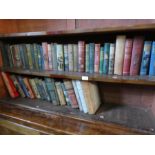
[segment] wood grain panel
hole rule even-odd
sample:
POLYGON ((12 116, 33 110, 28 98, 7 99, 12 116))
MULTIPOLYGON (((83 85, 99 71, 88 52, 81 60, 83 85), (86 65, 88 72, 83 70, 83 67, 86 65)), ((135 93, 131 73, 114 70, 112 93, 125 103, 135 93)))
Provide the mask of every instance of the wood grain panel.
POLYGON ((132 26, 142 24, 150 24, 155 23, 155 20, 153 19, 77 19, 76 22, 76 29, 80 29, 95 28, 104 28, 111 27, 126 26, 132 26))
POLYGON ((0 33, 13 33, 18 32, 17 29, 16 20, 12 20, 8 19, 7 20, 3 19, 3 21, 1 18, 0 23, 0 33))

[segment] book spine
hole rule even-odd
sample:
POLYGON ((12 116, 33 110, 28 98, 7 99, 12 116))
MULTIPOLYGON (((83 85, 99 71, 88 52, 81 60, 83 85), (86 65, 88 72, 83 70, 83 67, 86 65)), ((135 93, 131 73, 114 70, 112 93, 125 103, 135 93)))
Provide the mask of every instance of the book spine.
POLYGON ((78 71, 80 72, 84 72, 85 70, 85 42, 83 41, 79 41, 78 44, 78 71))
POLYGON ((68 44, 68 53, 69 67, 69 71, 73 72, 74 68, 74 67, 73 64, 74 66, 73 61, 73 45, 72 44, 68 44))
POLYGON ((26 97, 18 81, 17 82, 17 77, 16 79, 15 75, 12 75, 10 76, 15 86, 17 91, 18 91, 21 96, 22 97, 26 97))
POLYGON ((76 82, 76 84, 79 94, 82 106, 83 111, 84 113, 88 113, 88 110, 84 96, 84 95, 81 83, 78 79, 76 82))
POLYGON ((52 53, 51 44, 48 44, 48 58, 49 66, 49 70, 52 70, 52 53))
POLYGON ((152 44, 151 52, 150 65, 149 72, 149 76, 155 76, 155 40, 152 44))
POLYGON ((1 47, 0 49, 0 67, 3 67, 3 63, 2 52, 1 47))
POLYGON ((40 90, 39 91, 43 100, 47 100, 47 98, 45 90, 43 84, 43 80, 42 79, 38 79, 39 88, 40 90))
POLYGON ((40 56, 38 56, 39 52, 38 54, 38 45, 37 44, 33 44, 33 49, 34 55, 33 53, 34 57, 35 69, 38 70, 39 70, 39 63, 40 59, 39 61, 40 56))
POLYGON ((82 105, 78 91, 78 89, 77 89, 75 80, 72 80, 72 82, 74 90, 78 103, 80 111, 83 111, 82 106, 82 105))
POLYGON ((37 89, 38 94, 39 92, 40 98, 40 99, 44 100, 44 95, 42 89, 42 87, 40 85, 40 80, 37 78, 35 78, 34 81, 36 85, 37 89))
MULTIPOLYGON (((21 68, 22 65, 20 56, 20 52, 18 46, 19 45, 15 45, 15 55, 16 67, 21 68)), ((8 45, 6 45, 7 47, 6 47, 8 50, 7 51, 9 52, 9 56, 10 54, 8 47, 8 45)), ((11 59, 11 58, 10 57, 10 59, 11 59)))
POLYGON ((25 44, 21 44, 21 49, 23 50, 23 54, 25 63, 25 69, 29 69, 30 67, 29 68, 29 63, 27 51, 26 46, 25 44))
POLYGON ((37 87, 35 83, 34 79, 29 79, 29 81, 31 85, 31 86, 36 98, 40 99, 41 98, 39 93, 37 89, 37 87))
POLYGON ((64 67, 65 71, 69 71, 69 66, 68 53, 68 45, 64 45, 64 67))
POLYGON ((89 73, 89 61, 90 63, 89 58, 89 44, 86 44, 85 49, 85 72, 89 73))
MULTIPOLYGON (((19 52, 20 53, 20 58, 21 58, 22 67, 23 69, 26 69, 26 62, 25 63, 24 52, 23 49, 21 45, 17 45, 18 46, 19 52)), ((10 53, 11 53, 11 50, 10 50, 10 53)), ((12 55, 10 54, 10 56, 12 55)), ((11 49, 11 48, 10 49, 11 49)), ((12 59, 12 58, 11 59, 12 59)))
POLYGON ((60 101, 60 105, 66 105, 64 94, 61 86, 61 82, 55 82, 55 84, 58 95, 60 101))
POLYGON ((111 42, 110 47, 109 58, 109 62, 108 73, 109 75, 113 75, 114 73, 114 66, 115 52, 115 44, 112 44, 111 42))
POLYGON ((10 46, 10 56, 9 60, 10 58, 12 59, 8 61, 11 61, 10 64, 9 68, 10 67, 15 67, 14 64, 15 64, 14 61, 14 47, 12 46, 10 46))
POLYGON ((78 104, 74 91, 73 86, 71 80, 64 80, 64 84, 65 88, 67 91, 68 96, 71 103, 71 107, 74 108, 78 108, 79 107, 78 104))
POLYGON ((25 78, 24 76, 23 81, 29 94, 31 99, 34 99, 35 97, 31 87, 29 83, 28 78, 25 78))
POLYGON ((50 102, 51 100, 50 99, 50 95, 49 97, 48 91, 46 86, 45 81, 42 81, 42 85, 45 93, 45 96, 46 100, 50 102))
POLYGON ((99 67, 100 53, 100 44, 95 44, 95 54, 94 67, 94 71, 95 73, 99 73, 99 67))
POLYGON ((46 70, 44 68, 45 64, 44 66, 44 60, 43 49, 41 45, 38 45, 38 49, 41 57, 39 60, 40 60, 39 64, 41 68, 39 69, 42 70, 46 70), (40 65, 40 63, 41 63, 41 64, 40 65))
POLYGON ((4 46, 6 46, 6 49, 9 61, 9 67, 13 67, 13 61, 10 49, 9 45, 8 44, 4 46))
POLYGON ((31 49, 30 44, 26 44, 27 55, 28 57, 29 69, 33 70, 33 65, 31 53, 31 49))
POLYGON ((58 71, 64 71, 64 58, 63 49, 63 45, 61 44, 57 44, 57 53, 56 51, 57 55, 57 61, 58 71))
POLYGON ((125 46, 124 56, 123 69, 123 75, 129 75, 130 71, 131 57, 132 53, 133 39, 126 39, 125 46))
POLYGON ((53 43, 51 44, 52 56, 52 61, 53 65, 52 63, 53 69, 54 70, 56 71, 58 69, 57 66, 57 52, 56 54, 57 50, 57 43, 53 43))
POLYGON ((37 44, 35 44, 35 49, 36 47, 35 51, 36 49, 36 56, 35 54, 37 68, 39 71, 42 70, 42 60, 43 56, 42 58, 41 55, 40 46, 37 44))
POLYGON ((49 69, 48 54, 48 46, 47 42, 43 42, 42 45, 43 51, 44 65, 44 69, 47 70, 49 69))
POLYGON ((103 74, 108 74, 109 58, 110 44, 111 43, 105 43, 104 46, 104 55, 103 68, 103 74))
POLYGON ((103 69, 104 55, 104 47, 101 47, 100 50, 100 62, 99 73, 102 74, 103 74, 103 69))
POLYGON ((19 82, 22 89, 26 97, 30 98, 30 95, 26 88, 26 87, 23 80, 21 76, 17 76, 18 82, 19 82))
POLYGON ((125 44, 126 36, 117 36, 116 40, 116 44, 115 59, 114 70, 114 74, 118 75, 122 75, 123 71, 123 63, 125 44))
POLYGON ((19 94, 16 89, 13 83, 13 82, 9 76, 9 74, 7 73, 1 72, 2 77, 7 88, 9 93, 12 98, 15 98, 19 96, 19 94))
POLYGON ((144 38, 139 36, 140 37, 135 37, 133 43, 132 55, 131 60, 130 71, 130 75, 133 76, 134 76, 139 74, 140 66, 141 59, 143 47, 144 42, 144 38))
POLYGON ((89 73, 94 73, 94 62, 95 48, 95 44, 94 43, 90 43, 89 46, 89 73))
POLYGON ((141 65, 140 71, 140 75, 147 75, 148 73, 150 60, 151 46, 152 42, 150 41, 145 41, 144 44, 143 52, 142 56, 141 65))
POLYGON ((59 100, 58 96, 54 82, 54 79, 49 78, 45 78, 45 83, 48 91, 53 105, 59 105, 59 100))
POLYGON ((76 72, 78 71, 78 45, 77 44, 73 44, 73 67, 74 65, 73 71, 76 72))
POLYGON ((32 59, 32 63, 33 69, 38 69, 36 67, 35 56, 34 45, 32 44, 30 44, 30 50, 32 59))

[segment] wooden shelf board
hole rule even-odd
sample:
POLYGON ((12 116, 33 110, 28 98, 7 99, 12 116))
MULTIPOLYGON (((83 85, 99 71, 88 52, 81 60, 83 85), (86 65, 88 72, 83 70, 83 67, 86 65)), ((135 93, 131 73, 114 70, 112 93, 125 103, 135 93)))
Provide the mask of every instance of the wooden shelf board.
POLYGON ((3 39, 1 38, 17 37, 29 37, 46 36, 53 36, 64 35, 79 34, 83 34, 96 33, 113 32, 122 32, 127 31, 144 30, 151 30, 155 28, 155 24, 141 24, 139 25, 130 25, 126 26, 112 27, 101 28, 85 29, 68 30, 64 31, 56 31, 48 32, 44 31, 38 32, 33 32, 17 33, 12 33, 4 34, 0 34, 0 38, 3 39))
POLYGON ((56 106, 52 105, 52 103, 45 101, 34 99, 19 98, 15 99, 7 98, 6 99, 2 99, 0 100, 0 104, 9 104, 28 109, 28 110, 33 111, 38 111, 44 113, 52 114, 64 117, 72 118, 78 121, 82 121, 90 123, 94 123, 97 125, 102 125, 107 123, 109 124, 113 124, 120 127, 120 126, 132 129, 132 130, 139 131, 139 133, 148 134, 155 134, 155 122, 154 120, 155 116, 151 113, 149 109, 138 108, 129 106, 118 105, 108 104, 103 104, 95 115, 84 114, 84 113, 79 111, 79 109, 72 109, 71 107, 65 106, 56 106))
POLYGON ((74 72, 56 71, 39 71, 25 70, 21 69, 5 68, 0 68, 1 71, 18 74, 25 75, 30 75, 42 77, 60 78, 62 79, 63 78, 75 80, 82 80, 82 77, 88 77, 88 81, 94 81, 110 83, 128 84, 143 85, 155 85, 155 76, 127 76, 109 75, 104 75, 93 73, 95 74, 85 73, 74 72))

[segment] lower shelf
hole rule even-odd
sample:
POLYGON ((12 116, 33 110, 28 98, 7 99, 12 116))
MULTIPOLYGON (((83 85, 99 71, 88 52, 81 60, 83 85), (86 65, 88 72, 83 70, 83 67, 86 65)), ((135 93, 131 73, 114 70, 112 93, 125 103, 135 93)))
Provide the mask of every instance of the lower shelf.
MULTIPOLYGON (((87 131, 83 132, 84 130, 83 128, 81 133, 81 131, 77 133, 77 134, 102 134, 102 132, 97 131, 100 127, 100 125, 102 126, 109 125, 109 131, 114 129, 114 127, 122 129, 125 128, 130 129, 125 132, 121 132, 117 134, 135 134, 147 134, 155 134, 155 117, 151 112, 149 109, 142 109, 125 105, 121 105, 103 104, 100 108, 95 115, 83 114, 85 113, 81 112, 77 109, 72 109, 71 107, 65 106, 55 106, 48 102, 40 100, 35 100, 22 98, 12 99, 10 98, 0 99, 0 106, 4 105, 8 108, 12 106, 16 106, 16 107, 24 109, 26 111, 34 111, 36 112, 48 114, 48 116, 52 115, 53 116, 61 116, 61 118, 69 119, 73 119, 77 124, 77 121, 80 127, 80 122, 86 122, 87 124, 91 124, 95 125, 93 126, 94 131, 89 132, 87 133, 87 131), (96 132, 95 130, 95 126, 99 127, 96 127, 96 132), (110 129, 110 125, 112 128, 110 129)), ((114 132, 108 131, 112 134, 114 132)), ((77 132, 73 132, 74 135, 77 132)), ((8 116, 8 112, 7 110, 7 114, 8 116)), ((80 129, 81 130, 81 126, 80 129)))

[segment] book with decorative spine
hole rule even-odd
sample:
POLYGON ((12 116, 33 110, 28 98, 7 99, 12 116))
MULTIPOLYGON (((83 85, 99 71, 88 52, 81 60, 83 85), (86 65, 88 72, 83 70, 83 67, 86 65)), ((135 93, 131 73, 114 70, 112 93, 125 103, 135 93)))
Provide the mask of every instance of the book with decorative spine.
POLYGON ((153 41, 151 51, 150 65, 149 68, 149 76, 155 76, 155 41, 153 41))
POLYGON ((89 44, 86 44, 85 49, 85 72, 88 73, 89 73, 89 44))
POLYGON ((66 105, 65 97, 62 89, 61 82, 55 82, 55 84, 58 95, 60 103, 60 105, 66 105))
POLYGON ((129 75, 130 71, 131 57, 132 53, 133 39, 128 39, 130 38, 126 39, 125 46, 124 56, 123 67, 123 75, 129 75))
POLYGON ((104 55, 104 47, 101 47, 100 50, 100 60, 99 73, 102 74, 103 74, 103 69, 104 55))
POLYGON ((57 44, 57 51, 56 49, 57 57, 57 63, 58 71, 64 71, 64 58, 63 49, 63 45, 61 44, 57 44))
POLYGON ((132 54, 131 58, 130 73, 131 76, 135 76, 139 74, 141 60, 143 47, 144 43, 144 38, 141 36, 135 36, 133 42, 132 54))
POLYGON ((46 86, 45 82, 46 81, 42 80, 42 84, 45 95, 46 100, 50 102, 51 101, 50 98, 47 87, 46 86))
POLYGON ((52 53, 51 44, 49 44, 47 45, 48 53, 48 58, 49 66, 49 70, 52 70, 53 66, 52 68, 52 53))
POLYGON ((100 57, 100 44, 95 44, 95 54, 94 67, 94 71, 95 73, 99 73, 99 69, 100 57))
POLYGON ((111 43, 110 42, 110 47, 109 56, 109 60, 108 73, 109 75, 113 75, 114 73, 114 67, 115 53, 115 44, 111 43))
POLYGON ((84 72, 85 70, 85 42, 83 41, 78 41, 78 71, 80 72, 84 72))
POLYGON ((78 45, 77 44, 73 44, 73 68, 74 66, 73 70, 74 72, 78 72, 78 45))
POLYGON ((150 57, 151 49, 152 42, 150 41, 145 41, 144 44, 143 52, 142 56, 141 65, 140 71, 140 75, 147 75, 149 70, 150 57))
POLYGON ((58 69, 57 66, 57 43, 51 43, 52 59, 52 64, 53 70, 57 70, 58 69))
POLYGON ((74 67, 73 64, 74 66, 73 61, 73 44, 68 44, 68 55, 69 67, 69 71, 72 72, 74 71, 74 67))
POLYGON ((69 66, 68 53, 68 45, 66 43, 64 46, 64 69, 65 71, 69 71, 69 66))
POLYGON ((115 55, 114 70, 114 74, 118 75, 122 75, 123 71, 123 66, 124 54, 125 44, 126 36, 124 35, 119 35, 121 36, 117 36, 116 39, 116 46, 115 55))
POLYGON ((49 66, 48 55, 48 43, 47 42, 43 42, 42 44, 43 54, 44 64, 44 68, 45 70, 49 70, 49 66))
POLYGON ((39 58, 38 53, 39 55, 38 50, 38 46, 37 48, 38 45, 37 44, 33 44, 33 48, 34 56, 34 60, 35 64, 33 65, 35 65, 35 69, 38 70, 39 70, 39 60, 40 62, 39 58))
POLYGON ((103 74, 108 74, 109 60, 110 44, 111 43, 105 43, 104 46, 104 55, 103 68, 103 74))
POLYGON ((95 44, 94 43, 90 43, 89 46, 89 73, 94 73, 94 63, 95 49, 95 44))
POLYGON ((29 69, 33 70, 33 62, 31 52, 31 48, 30 44, 26 44, 26 48, 27 58, 28 56, 29 69))

